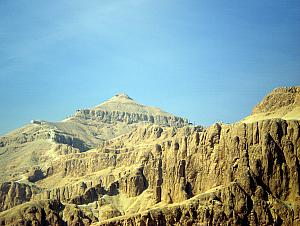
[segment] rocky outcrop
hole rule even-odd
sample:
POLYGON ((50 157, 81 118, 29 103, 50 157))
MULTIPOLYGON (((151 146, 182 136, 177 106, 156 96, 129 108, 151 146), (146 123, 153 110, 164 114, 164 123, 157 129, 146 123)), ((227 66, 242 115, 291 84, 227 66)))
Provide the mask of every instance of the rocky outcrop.
POLYGON ((199 134, 199 145, 195 145, 197 135, 193 132, 187 138, 183 138, 179 141, 174 140, 172 143, 162 147, 164 155, 163 163, 163 171, 166 172, 164 180, 170 180, 166 183, 162 183, 166 186, 163 191, 166 200, 169 196, 176 202, 182 200, 177 196, 178 192, 168 192, 168 190, 173 191, 182 185, 191 186, 191 192, 195 194, 203 192, 216 186, 222 185, 236 180, 248 193, 252 194, 252 189, 257 185, 267 188, 268 191, 277 198, 284 200, 298 196, 299 183, 298 178, 299 173, 298 158, 297 154, 299 145, 299 121, 269 120, 250 124, 223 125, 214 126, 199 134))
POLYGON ((278 118, 288 120, 300 120, 300 86, 296 87, 284 87, 275 89, 269 94, 253 109, 252 114, 243 119, 241 122, 250 123, 261 120, 273 119, 278 118))
POLYGON ((299 212, 299 164, 300 126, 298 121, 272 120, 267 120, 249 124, 221 125, 217 124, 201 132, 196 131, 186 128, 178 130, 172 139, 155 146, 153 150, 144 163, 144 174, 150 188, 156 191, 156 199, 165 203, 183 203, 180 207, 181 212, 195 212, 184 219, 180 216, 174 223, 176 211, 171 208, 150 211, 145 216, 141 214, 121 220, 113 220, 109 223, 103 223, 104 225, 121 224, 129 224, 138 225, 142 222, 151 222, 160 225, 176 223, 181 224, 196 223, 230 225, 258 225, 271 224, 296 225, 300 223, 298 218, 299 212), (204 194, 209 190, 220 186, 227 188, 222 190, 216 195, 213 207, 203 212, 201 208, 207 205, 197 201, 197 205, 191 209, 184 201, 199 194, 204 194))
POLYGON ((23 203, 29 201, 34 193, 38 191, 37 190, 26 184, 15 182, 6 182, 0 184, 0 212, 6 210, 23 203))
POLYGON ((119 187, 122 191, 130 196, 137 196, 141 194, 142 192, 148 188, 148 182, 144 174, 143 173, 143 168, 138 168, 132 173, 126 173, 125 176, 124 176, 120 178, 118 183, 119 185, 119 187))
MULTIPOLYGON (((299 162, 300 128, 299 121, 288 121, 277 119, 245 124, 239 123, 230 125, 222 124, 216 124, 206 129, 187 127, 176 129, 168 127, 148 126, 138 129, 134 132, 123 136, 106 143, 106 146, 93 152, 71 154, 64 156, 64 160, 53 166, 53 175, 64 172, 64 176, 83 175, 103 170, 110 167, 116 170, 121 167, 137 166, 116 175, 112 172, 101 178, 101 183, 91 183, 79 184, 75 190, 69 187, 54 190, 39 198, 60 199, 79 204, 86 204, 101 200, 102 195, 116 195, 123 192, 130 197, 138 197, 147 189, 152 190, 156 201, 168 204, 184 203, 186 201, 215 188, 222 187, 231 188, 230 193, 221 189, 215 200, 222 203, 222 224, 260 225, 282 221, 286 225, 297 222, 299 195, 299 162), (233 201, 241 204, 230 205, 233 201), (287 209, 286 204, 292 205, 287 209), (285 213, 292 219, 286 218, 285 213), (240 205, 239 210, 234 208, 240 205)), ((194 222, 202 223, 221 220, 213 214, 210 218, 200 218, 194 222)), ((213 207, 208 211, 218 212, 217 207, 213 207)), ((110 212, 110 216, 114 213, 121 212, 116 209, 110 212)), ((161 212, 164 217, 168 218, 167 213, 161 212)), ((185 224, 185 221, 177 221, 181 224, 185 224)))
POLYGON ((36 226, 49 225, 57 226, 66 225, 90 225, 92 221, 97 220, 93 217, 92 219, 76 206, 74 205, 64 205, 60 202, 56 200, 42 200, 42 201, 26 203, 18 207, 18 209, 14 208, 11 210, 14 214, 10 214, 6 212, 0 213, 0 225, 10 225, 14 226, 23 225, 38 225, 36 226))
POLYGON ((34 126, 30 125, 30 132, 26 132, 21 130, 9 136, 6 136, 0 137, 0 147, 4 148, 3 147, 11 145, 16 146, 21 145, 25 143, 28 143, 33 141, 42 139, 45 140, 49 139, 51 135, 51 131, 47 130, 45 130, 40 126, 34 126))
POLYGON ((0 147, 13 146, 18 146, 38 140, 50 140, 60 144, 66 144, 78 149, 82 151, 87 151, 90 147, 83 141, 78 138, 71 135, 66 134, 60 131, 55 130, 53 126, 51 128, 50 124, 49 124, 45 122, 43 125, 29 125, 27 129, 26 128, 26 132, 21 130, 16 132, 10 136, 8 136, 0 137, 0 147))
POLYGON ((254 114, 266 112, 273 112, 280 109, 280 108, 287 107, 300 106, 300 88, 299 86, 297 87, 282 87, 274 89, 274 90, 270 93, 254 108, 252 113, 254 114))
POLYGON ((151 123, 159 125, 168 126, 182 127, 188 124, 187 120, 179 117, 173 116, 155 115, 140 113, 134 113, 118 111, 111 111, 95 110, 85 109, 83 110, 79 110, 75 113, 74 117, 81 119, 107 123, 111 124, 117 122, 124 122, 128 124, 131 124, 140 122, 144 122, 151 123))
POLYGON ((78 138, 77 138, 73 136, 57 132, 53 131, 52 130, 50 137, 51 140, 57 143, 62 144, 66 144, 71 146, 71 147, 79 149, 82 153, 83 152, 87 150, 91 148, 83 141, 78 138))
POLYGON ((113 219, 101 221, 102 222, 93 225, 109 226, 118 225, 131 225, 135 226, 142 225, 283 225, 297 225, 298 222, 293 221, 293 211, 282 202, 279 200, 266 201, 266 197, 258 197, 255 201, 256 208, 254 212, 252 208, 253 203, 252 199, 237 183, 233 182, 227 186, 218 188, 214 190, 197 196, 187 201, 170 206, 159 208, 155 208, 148 211, 121 217, 117 217, 113 219))
POLYGON ((109 185, 105 187, 101 180, 99 184, 95 182, 90 181, 86 182, 81 182, 77 183, 60 187, 56 187, 52 189, 46 189, 32 196, 31 200, 38 201, 38 200, 51 199, 59 200, 63 202, 67 202, 80 205, 85 204, 92 203, 92 202, 101 200, 101 196, 107 195, 112 196, 118 194, 119 190, 119 186, 118 182, 113 182, 109 184, 109 185))
POLYGON ((44 172, 39 168, 33 168, 31 172, 29 173, 28 177, 28 181, 34 183, 44 178, 45 178, 44 172))

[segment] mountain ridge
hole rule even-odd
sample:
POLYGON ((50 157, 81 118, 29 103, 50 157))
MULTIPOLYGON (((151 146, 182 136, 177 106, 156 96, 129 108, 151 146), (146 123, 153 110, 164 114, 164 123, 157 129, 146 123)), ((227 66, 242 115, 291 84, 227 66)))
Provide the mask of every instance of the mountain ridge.
POLYGON ((252 122, 260 120, 276 118, 280 118, 290 120, 300 120, 300 86, 296 86, 292 87, 282 87, 276 88, 269 93, 266 97, 253 108, 251 115, 242 120, 242 122, 252 122))
MULTIPOLYGON (((2 158, 0 162, 6 166, 0 171, 1 181, 11 177, 4 176, 6 170, 11 167, 15 167, 15 170, 21 173, 15 175, 17 181, 22 178, 26 170, 17 170, 25 167, 29 171, 31 165, 33 164, 31 158, 36 159, 36 156, 42 156, 45 158, 55 159, 57 154, 53 154, 43 153, 42 150, 51 150, 60 145, 64 145, 69 148, 67 152, 84 152, 93 148, 103 145, 105 141, 129 132, 134 130, 142 124, 155 124, 165 126, 171 126, 180 127, 188 124, 186 120, 175 116, 169 113, 165 113, 158 108, 150 107, 138 104, 126 94, 118 94, 99 105, 102 109, 94 108, 79 110, 72 116, 60 122, 50 122, 38 120, 32 120, 30 124, 26 125, 0 137, 0 154, 2 158), (9 154, 13 149, 18 155, 7 164, 4 157, 9 154), (119 110, 127 110, 123 108, 113 109, 120 104, 123 107, 128 104, 131 112, 116 111, 119 110), (20 158, 24 153, 33 157, 24 158, 20 158)), ((43 162, 40 167, 46 167, 47 163, 43 162)))
MULTIPOLYGON (((207 128, 185 124, 179 126, 148 121, 144 118, 139 119, 139 114, 114 113, 106 114, 104 109, 83 109, 68 122, 32 124, 28 131, 15 132, 16 136, 8 138, 7 144, 0 148, 1 179, 0 188, 0 225, 36 224, 41 225, 200 225, 300 225, 300 169, 299 165, 300 131, 300 121, 280 118, 253 118, 251 122, 237 122, 232 124, 216 123, 207 128), (92 145, 94 139, 102 140, 97 145, 91 146, 86 150, 74 147, 82 139, 90 139, 92 145), (122 134, 116 131, 109 136, 98 137, 105 131, 117 130, 124 127, 122 134), (124 120, 126 115, 137 117, 138 122, 124 120), (74 137, 72 129, 82 131, 81 136, 74 137), (55 133, 52 137, 47 133, 50 126, 55 133), (42 136, 43 139, 33 139, 32 136, 42 136), (84 130, 89 125, 92 129, 84 130)), ((114 97, 110 103, 121 97, 122 102, 134 102, 129 96, 114 97)), ((280 91, 284 100, 290 98, 288 88, 280 91), (289 94, 285 98, 282 92, 289 94)), ((288 110, 293 111, 297 105, 293 99, 289 105, 288 110)), ((263 109, 268 102, 260 105, 263 109)), ((279 98, 271 93, 274 98, 279 98)))

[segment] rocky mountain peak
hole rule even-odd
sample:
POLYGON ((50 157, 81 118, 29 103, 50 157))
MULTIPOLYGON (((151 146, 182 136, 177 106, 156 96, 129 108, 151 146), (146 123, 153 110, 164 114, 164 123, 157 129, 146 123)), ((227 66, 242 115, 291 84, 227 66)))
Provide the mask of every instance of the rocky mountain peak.
POLYGON ((273 119, 278 118, 276 119, 295 120, 300 120, 300 86, 295 86, 293 87, 281 87, 275 89, 270 93, 260 102, 255 106, 253 110, 251 115, 242 120, 242 122, 249 123, 269 119, 273 119))
POLYGON ((156 116, 157 115, 162 116, 166 116, 170 117, 173 116, 173 115, 162 110, 156 107, 149 106, 141 104, 136 101, 135 100, 124 93, 119 93, 109 99, 108 100, 93 108, 90 110, 113 112, 121 112, 128 113, 143 114, 156 116))
MULTIPOLYGON (((159 108, 140 104, 124 93, 119 93, 93 108, 77 110, 75 114, 63 121, 70 123, 76 123, 82 125, 92 125, 93 128, 99 128, 92 132, 95 136, 104 140, 110 139, 121 134, 131 131, 136 126, 140 123, 148 123, 163 126, 167 126, 182 127, 188 125, 188 120, 174 115, 170 113, 163 111, 159 108)), ((94 144, 89 146, 95 146, 94 144)))
POLYGON ((119 93, 117 94, 110 99, 121 100, 125 99, 130 100, 134 100, 125 93, 119 93))
MULTIPOLYGON (((138 105, 138 103, 132 98, 127 95, 128 94, 123 93, 119 93, 115 95, 102 103, 95 107, 95 109, 100 109, 109 107, 115 107, 115 105, 122 105, 120 106, 127 105, 138 105)), ((111 109, 114 110, 116 109, 111 109)))
POLYGON ((275 89, 264 98, 253 110, 253 114, 261 113, 266 112, 273 112, 283 108, 286 107, 292 108, 293 107, 300 106, 300 86, 297 86, 293 87, 283 87, 277 88, 275 89))

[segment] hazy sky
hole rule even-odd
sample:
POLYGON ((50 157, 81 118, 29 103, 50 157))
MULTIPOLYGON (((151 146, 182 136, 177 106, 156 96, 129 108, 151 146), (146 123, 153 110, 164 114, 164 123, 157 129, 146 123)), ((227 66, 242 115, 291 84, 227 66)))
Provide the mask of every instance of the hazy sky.
POLYGON ((141 103, 156 106, 180 116, 186 117, 199 124, 209 125, 216 121, 232 122, 247 116, 258 101, 275 87, 282 86, 300 85, 300 0, 230 0, 181 0, 108 0, 70 1, 0 0, 0 135, 27 123, 32 119, 42 119, 50 121, 58 121, 73 113, 76 109, 94 106, 120 92, 124 92, 141 103))

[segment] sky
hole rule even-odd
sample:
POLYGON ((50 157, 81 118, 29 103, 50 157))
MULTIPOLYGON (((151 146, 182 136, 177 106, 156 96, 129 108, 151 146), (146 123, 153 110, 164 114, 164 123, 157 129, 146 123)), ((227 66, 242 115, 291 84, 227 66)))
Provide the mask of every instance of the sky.
POLYGON ((121 92, 127 94, 140 103, 158 107, 173 114, 184 117, 197 124, 210 125, 217 121, 234 122, 250 114, 253 107, 268 93, 276 87, 300 85, 300 0, 230 0, 105 0, 73 1, 0 0, 0 134, 4 134, 14 129, 29 123, 31 119, 41 119, 49 121, 60 121, 79 109, 92 107, 121 92))

